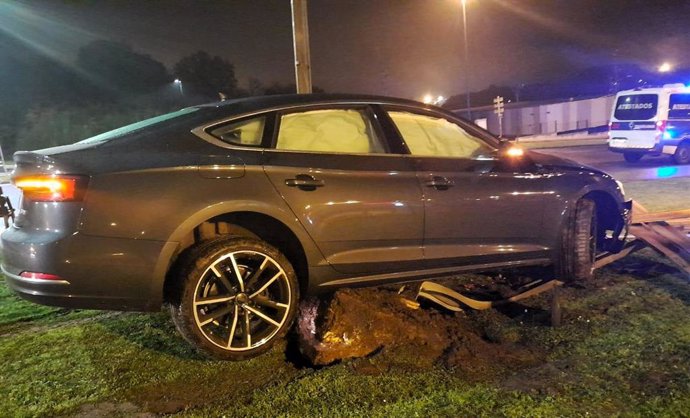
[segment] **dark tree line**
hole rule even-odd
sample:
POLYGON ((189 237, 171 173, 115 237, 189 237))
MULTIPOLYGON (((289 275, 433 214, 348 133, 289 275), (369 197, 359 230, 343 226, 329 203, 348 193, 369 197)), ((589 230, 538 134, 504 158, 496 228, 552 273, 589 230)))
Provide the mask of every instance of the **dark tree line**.
POLYGON ((267 85, 256 79, 251 79, 246 88, 239 88, 233 64, 224 58, 199 51, 182 58, 170 69, 154 58, 121 43, 103 40, 94 41, 82 47, 73 63, 62 62, 44 55, 20 41, 0 31, 0 144, 6 154, 17 149, 32 149, 68 143, 132 122, 189 105, 218 100, 220 93, 229 98, 253 95, 278 94, 295 92, 295 85, 274 83, 267 85))

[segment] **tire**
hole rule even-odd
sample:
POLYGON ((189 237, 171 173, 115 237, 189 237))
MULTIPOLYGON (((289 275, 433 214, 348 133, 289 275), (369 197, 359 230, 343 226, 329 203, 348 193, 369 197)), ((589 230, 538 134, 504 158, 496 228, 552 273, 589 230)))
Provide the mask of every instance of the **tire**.
POLYGON ((631 163, 635 163, 640 161, 643 155, 642 153, 625 152, 624 154, 623 152, 623 156, 626 162, 631 163))
POLYGON ((299 285, 294 269, 286 257, 275 248, 260 240, 252 238, 225 237, 199 243, 186 251, 176 264, 177 268, 170 291, 170 309, 172 318, 178 330, 184 338, 203 354, 222 360, 244 360, 263 354, 286 335, 296 317, 299 295, 299 285))
POLYGON ((568 281, 587 281, 593 278, 594 267, 597 251, 597 241, 599 234, 597 228, 596 206, 593 200, 583 198, 578 201, 574 210, 569 217, 562 238, 559 272, 562 279, 568 281))
POLYGON ((680 144, 676 150, 673 156, 675 163, 681 165, 690 164, 690 142, 687 141, 680 144))

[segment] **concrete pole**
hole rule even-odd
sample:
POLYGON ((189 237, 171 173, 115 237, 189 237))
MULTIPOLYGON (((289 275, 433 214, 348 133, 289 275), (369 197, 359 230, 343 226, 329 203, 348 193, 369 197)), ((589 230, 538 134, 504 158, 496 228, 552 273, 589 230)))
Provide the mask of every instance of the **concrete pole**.
POLYGON ((466 99, 467 115, 467 119, 472 122, 471 103, 470 95, 469 76, 470 67, 469 58, 469 53, 467 23, 467 17, 466 4, 467 0, 461 0, 462 8, 463 25, 464 43, 465 74, 466 99))
POLYGON ((309 41, 308 20, 307 11, 307 0, 291 0, 292 17, 293 39, 295 63, 296 86, 298 94, 312 93, 311 71, 309 41))

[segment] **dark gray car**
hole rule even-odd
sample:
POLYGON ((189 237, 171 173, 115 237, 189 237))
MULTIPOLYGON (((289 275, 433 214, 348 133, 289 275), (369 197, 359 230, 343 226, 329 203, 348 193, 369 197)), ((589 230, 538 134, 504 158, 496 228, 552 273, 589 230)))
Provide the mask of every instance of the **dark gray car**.
POLYGON ((409 101, 377 97, 322 95, 291 95, 235 100, 193 107, 121 128, 72 145, 16 154, 13 181, 24 194, 15 225, 2 234, 4 272, 11 288, 25 298, 38 303, 77 308, 154 311, 169 303, 175 323, 185 338, 207 354, 223 359, 241 359, 261 354, 286 333, 295 317, 300 295, 349 286, 382 284, 443 276, 453 273, 552 264, 561 278, 588 279, 597 251, 617 251, 631 212, 618 183, 603 172, 562 159, 516 149, 443 110, 409 101))

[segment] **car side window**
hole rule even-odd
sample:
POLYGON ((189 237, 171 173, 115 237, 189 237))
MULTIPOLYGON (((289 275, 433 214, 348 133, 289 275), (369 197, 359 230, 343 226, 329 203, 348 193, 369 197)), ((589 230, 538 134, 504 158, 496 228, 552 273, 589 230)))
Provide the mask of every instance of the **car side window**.
POLYGON ((280 117, 279 132, 275 149, 284 150, 319 152, 349 153, 358 154, 381 153, 386 152, 381 139, 378 135, 370 118, 365 110, 357 109, 322 109, 285 114, 280 117))
POLYGON ((481 154, 487 154, 491 152, 492 148, 482 140, 464 130, 461 126, 446 119, 402 111, 387 111, 396 126, 412 155, 421 156, 453 157, 458 158, 471 158, 481 154))
POLYGON ((266 117, 257 117, 224 125, 212 130, 209 133, 227 143, 245 146, 260 146, 262 141, 266 117))

